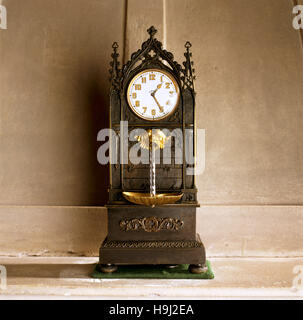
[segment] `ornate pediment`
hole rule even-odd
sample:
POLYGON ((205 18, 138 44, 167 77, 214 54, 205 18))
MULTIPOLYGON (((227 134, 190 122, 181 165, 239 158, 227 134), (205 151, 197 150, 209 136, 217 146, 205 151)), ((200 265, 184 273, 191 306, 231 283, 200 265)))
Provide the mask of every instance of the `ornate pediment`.
POLYGON ((151 68, 157 68, 166 69, 174 75, 181 86, 182 89, 189 89, 194 91, 194 82, 195 78, 194 74, 193 63, 191 60, 192 54, 190 51, 191 45, 188 41, 185 45, 186 51, 184 55, 186 59, 183 63, 184 68, 182 68, 180 64, 175 61, 172 53, 164 49, 162 43, 154 37, 157 31, 152 25, 147 31, 149 35, 149 39, 142 43, 141 48, 132 54, 130 60, 124 65, 122 69, 119 69, 119 64, 118 60, 119 54, 117 53, 118 45, 115 41, 113 45, 112 62, 110 63, 111 67, 110 72, 110 78, 112 90, 119 90, 124 87, 132 74, 144 69, 151 68))

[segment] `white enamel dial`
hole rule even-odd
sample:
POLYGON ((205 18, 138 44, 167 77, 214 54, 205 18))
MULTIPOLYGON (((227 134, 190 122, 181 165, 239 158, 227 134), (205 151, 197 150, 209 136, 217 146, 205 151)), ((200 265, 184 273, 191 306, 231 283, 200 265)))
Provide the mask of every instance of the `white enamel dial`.
POLYGON ((128 87, 127 96, 128 104, 135 114, 145 120, 154 121, 160 120, 172 114, 177 106, 179 101, 179 87, 174 77, 167 72, 155 69, 147 69, 137 74, 131 81, 128 87))

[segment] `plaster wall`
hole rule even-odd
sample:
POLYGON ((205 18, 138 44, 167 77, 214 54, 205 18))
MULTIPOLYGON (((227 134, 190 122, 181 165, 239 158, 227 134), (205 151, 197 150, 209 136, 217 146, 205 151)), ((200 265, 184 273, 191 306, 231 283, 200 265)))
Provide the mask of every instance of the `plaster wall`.
MULTIPOLYGON (((184 43, 190 39, 196 69, 197 113, 197 127, 206 129, 206 171, 197 177, 198 197, 202 206, 241 205, 238 213, 246 218, 236 219, 229 209, 218 209, 216 214, 198 215, 198 226, 209 239, 208 229, 213 231, 208 246, 215 256, 225 249, 211 243, 222 236, 222 228, 212 228, 218 220, 234 221, 229 230, 238 230, 247 221, 256 227, 268 223, 274 227, 272 233, 265 229, 261 236, 248 227, 246 236, 251 242, 250 253, 271 254, 266 242, 275 239, 275 233, 288 234, 280 250, 278 242, 272 252, 283 255, 288 250, 291 255, 301 254, 297 229, 301 222, 303 198, 303 119, 302 102, 303 58, 302 33, 292 28, 292 8, 295 2, 287 0, 157 0, 153 1, 125 0, 26 0, 2 0, 8 12, 8 30, 0 30, 0 200, 2 223, 0 242, 5 244, 1 252, 6 254, 23 241, 17 234, 24 234, 23 220, 37 236, 33 242, 33 252, 44 250, 39 239, 44 233, 46 243, 50 243, 55 234, 60 243, 58 252, 96 252, 90 238, 81 245, 76 233, 84 226, 86 232, 95 232, 95 227, 100 224, 100 238, 106 233, 106 214, 101 214, 98 224, 93 223, 96 214, 78 217, 78 211, 74 210, 73 229, 68 226, 73 211, 55 211, 56 206, 100 206, 106 202, 108 181, 107 168, 97 164, 96 153, 100 144, 96 140, 97 132, 108 125, 108 73, 112 41, 118 41, 121 61, 126 61, 147 37, 146 29, 153 24, 158 30, 157 37, 179 62, 183 61, 184 43), (278 227, 274 216, 287 218, 295 205, 296 213, 292 217, 293 226, 278 227), (247 220, 247 209, 251 205, 258 206, 248 213, 258 219, 255 226, 251 217, 247 220), (270 221, 261 215, 262 210, 270 210, 270 221), (267 205, 279 205, 276 210, 267 209, 267 205), (65 234, 72 235, 69 244, 65 234), (37 221, 36 205, 40 207, 37 221), (61 231, 62 221, 67 224, 61 231)), ((231 238, 238 250, 243 244, 244 235, 234 239, 230 231, 231 238)), ((49 252, 56 252, 55 248, 50 246, 49 252)))

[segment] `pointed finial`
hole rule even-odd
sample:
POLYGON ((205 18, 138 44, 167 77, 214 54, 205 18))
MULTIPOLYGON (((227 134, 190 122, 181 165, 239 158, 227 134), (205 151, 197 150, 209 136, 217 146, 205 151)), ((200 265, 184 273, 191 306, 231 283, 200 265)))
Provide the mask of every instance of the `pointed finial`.
POLYGON ((118 59, 119 55, 117 52, 118 46, 117 42, 114 42, 112 45, 113 51, 111 55, 112 59, 112 60, 110 63, 111 69, 109 70, 110 74, 111 88, 112 92, 114 90, 118 91, 120 88, 120 74, 119 63, 118 59))
POLYGON ((188 40, 185 44, 185 48, 188 49, 192 47, 192 45, 188 40))
POLYGON ((154 26, 152 26, 148 29, 147 30, 147 31, 149 34, 152 39, 156 33, 157 33, 157 31, 154 26))
POLYGON ((187 89, 187 88, 193 91, 194 93, 194 82, 195 78, 193 66, 193 61, 191 61, 192 53, 191 54, 190 49, 192 46, 191 44, 188 40, 185 44, 186 51, 184 54, 186 60, 183 62, 184 68, 182 71, 183 75, 184 73, 183 82, 183 89, 187 89))

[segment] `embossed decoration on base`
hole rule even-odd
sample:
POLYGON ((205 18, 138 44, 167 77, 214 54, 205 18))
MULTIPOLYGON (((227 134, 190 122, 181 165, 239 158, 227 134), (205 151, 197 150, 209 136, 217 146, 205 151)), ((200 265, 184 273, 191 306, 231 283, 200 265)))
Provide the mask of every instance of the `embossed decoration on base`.
POLYGON ((101 249, 104 248, 197 248, 204 247, 202 243, 198 241, 114 241, 116 240, 109 241, 106 239, 103 243, 101 249))
POLYGON ((128 220, 121 220, 120 223, 120 228, 124 231, 136 231, 143 230, 147 232, 158 232, 162 230, 177 231, 181 229, 183 227, 184 223, 181 219, 175 218, 166 218, 150 217, 147 217, 143 218, 136 218, 128 220))

